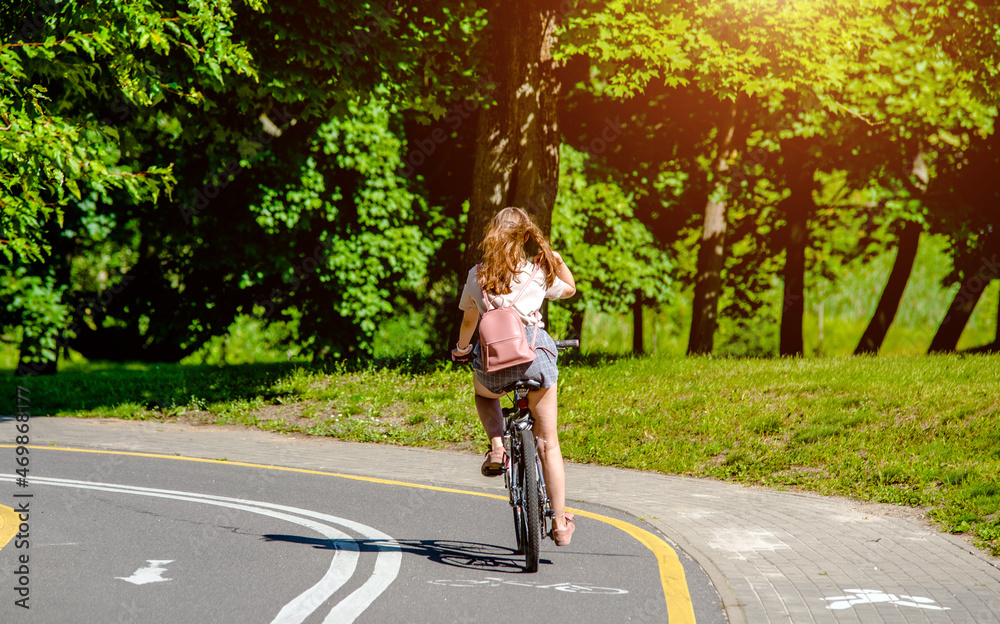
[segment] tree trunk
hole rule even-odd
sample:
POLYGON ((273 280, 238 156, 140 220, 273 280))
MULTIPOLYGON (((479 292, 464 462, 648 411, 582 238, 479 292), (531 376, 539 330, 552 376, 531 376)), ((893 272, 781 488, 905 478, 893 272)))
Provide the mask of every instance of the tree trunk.
POLYGON ((899 304, 909 279, 918 249, 922 226, 914 221, 905 221, 900 232, 897 245, 897 254, 890 275, 875 312, 854 353, 855 355, 868 354, 877 354, 881 346, 898 310, 899 304))
POLYGON ((956 351, 958 342, 964 329, 976 306, 990 280, 984 283, 980 280, 978 289, 970 285, 971 280, 977 279, 973 276, 966 279, 953 299, 946 315, 935 335, 928 350, 928 354, 956 351))
POLYGON ((548 234, 558 183, 560 140, 555 106, 559 91, 552 54, 559 3, 518 0, 498 1, 489 9, 492 28, 490 48, 494 103, 481 110, 478 120, 478 139, 476 143, 471 196, 462 266, 471 267, 480 260, 479 244, 487 226, 497 211, 507 206, 519 206, 532 214, 544 232, 548 234))
POLYGON ((803 334, 805 254, 808 241, 808 221, 816 206, 812 196, 814 171, 801 143, 789 142, 788 148, 784 150, 783 168, 792 194, 781 203, 786 221, 785 266, 783 271, 784 287, 782 314, 781 318, 779 354, 783 356, 800 356, 804 354, 803 334))
POLYGON ((717 325, 718 302, 722 286, 721 274, 725 263, 726 210, 725 183, 721 178, 728 169, 727 161, 733 144, 737 120, 737 107, 735 101, 731 107, 728 127, 724 131, 713 167, 715 188, 705 205, 703 229, 698 255, 691 324, 687 355, 712 353, 717 325))
POLYGON ((783 356, 802 356, 804 351, 803 336, 803 318, 805 306, 804 291, 805 251, 807 240, 808 219, 806 210, 801 205, 807 200, 800 196, 791 202, 787 223, 788 233, 788 241, 786 245, 786 260, 783 273, 784 283, 783 305, 781 320, 779 354, 783 356))
POLYGON ((997 317, 996 320, 996 331, 995 338, 992 344, 987 346, 989 351, 994 352, 1000 351, 1000 293, 998 293, 997 317))
POLYGON ((640 291, 635 291, 635 300, 632 306, 633 326, 633 340, 632 351, 633 355, 642 355, 644 351, 643 312, 643 305, 640 291))
POLYGON ((15 373, 16 377, 57 375, 59 353, 62 349, 58 347, 54 348, 55 355, 53 359, 41 359, 41 346, 37 340, 22 340, 19 353, 19 360, 15 373))
POLYGON ((579 310, 574 308, 571 312, 571 315, 569 327, 569 334, 568 339, 573 339, 580 340, 582 337, 582 333, 584 322, 585 313, 583 309, 579 310))

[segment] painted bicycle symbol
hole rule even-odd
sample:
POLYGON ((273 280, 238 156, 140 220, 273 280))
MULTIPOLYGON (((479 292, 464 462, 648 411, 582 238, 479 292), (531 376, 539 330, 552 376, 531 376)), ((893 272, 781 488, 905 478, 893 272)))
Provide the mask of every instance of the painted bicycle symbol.
POLYGON ((898 595, 887 593, 881 590, 863 589, 846 589, 844 594, 854 594, 841 596, 827 597, 823 600, 831 601, 827 609, 839 610, 851 608, 857 605, 881 603, 887 603, 899 606, 939 611, 949 610, 949 607, 938 606, 935 600, 924 597, 905 595, 898 595))
POLYGON ((501 585, 519 586, 537 589, 545 589, 573 593, 619 595, 630 593, 626 590, 615 588, 601 587, 582 585, 567 582, 550 584, 543 584, 538 582, 506 580, 494 577, 487 577, 482 580, 462 579, 453 580, 447 579, 432 580, 428 583, 452 587, 497 587, 501 585))

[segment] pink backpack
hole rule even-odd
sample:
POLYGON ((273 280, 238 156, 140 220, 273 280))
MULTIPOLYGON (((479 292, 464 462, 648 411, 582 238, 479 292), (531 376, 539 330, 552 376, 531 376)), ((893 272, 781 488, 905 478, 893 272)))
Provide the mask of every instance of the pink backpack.
POLYGON ((530 345, 527 339, 525 326, 518 313, 512 307, 533 279, 540 267, 536 267, 528 281, 511 302, 510 306, 495 308, 483 288, 483 296, 488 310, 480 318, 479 328, 481 360, 484 372, 492 372, 533 361, 536 356, 534 342, 534 334, 530 345))

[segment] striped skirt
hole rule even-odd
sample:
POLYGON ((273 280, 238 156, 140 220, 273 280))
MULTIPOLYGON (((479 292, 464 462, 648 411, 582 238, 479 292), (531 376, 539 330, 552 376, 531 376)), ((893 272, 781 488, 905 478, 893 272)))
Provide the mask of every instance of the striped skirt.
POLYGON ((527 339, 530 344, 533 336, 537 330, 535 342, 536 358, 531 362, 492 372, 484 372, 482 365, 480 353, 480 346, 477 342, 473 352, 473 363, 476 379, 486 388, 496 394, 502 394, 518 381, 527 380, 537 381, 542 388, 548 388, 556 384, 558 379, 557 356, 558 351, 554 341, 544 329, 537 329, 534 325, 526 326, 527 339))

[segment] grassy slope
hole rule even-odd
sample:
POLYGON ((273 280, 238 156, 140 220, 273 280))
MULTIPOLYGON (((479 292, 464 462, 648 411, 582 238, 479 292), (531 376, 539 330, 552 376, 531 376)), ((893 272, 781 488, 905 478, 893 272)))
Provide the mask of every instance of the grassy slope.
MULTIPOLYGON (((567 459, 670 473, 710 476, 775 487, 794 487, 876 501, 925 506, 944 529, 970 533, 994 554, 1000 554, 1000 355, 866 358, 764 359, 657 358, 578 361, 564 365, 560 387, 562 444, 567 459)), ((412 362, 390 368, 327 371, 286 364, 218 368, 169 366, 62 373, 54 379, 0 379, 0 413, 12 413, 16 383, 31 389, 31 413, 132 418, 182 418, 397 444, 466 448, 485 443, 473 405, 468 371, 412 362)))

